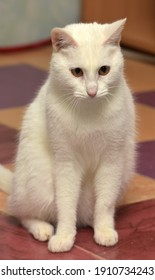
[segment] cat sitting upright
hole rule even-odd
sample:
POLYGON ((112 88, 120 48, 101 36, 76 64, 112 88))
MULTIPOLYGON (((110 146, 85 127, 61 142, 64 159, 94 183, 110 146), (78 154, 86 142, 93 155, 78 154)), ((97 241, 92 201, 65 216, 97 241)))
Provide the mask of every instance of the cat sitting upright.
POLYGON ((19 219, 24 227, 37 239, 43 241, 48 240, 48 249, 53 252, 64 252, 70 250, 74 244, 76 233, 76 227, 88 225, 94 228, 94 238, 97 244, 110 247, 118 242, 118 235, 114 226, 114 217, 116 204, 121 193, 126 187, 134 171, 135 161, 135 113, 133 99, 125 80, 123 71, 124 63, 119 44, 121 35, 125 20, 120 20, 110 24, 99 24, 95 23, 85 24, 81 23, 69 25, 64 28, 54 28, 51 33, 52 47, 52 54, 48 78, 33 101, 26 110, 21 130, 15 166, 15 171, 13 175, 1 167, 0 172, 0 177, 4 184, 3 188, 10 192, 8 206, 11 213, 19 219))

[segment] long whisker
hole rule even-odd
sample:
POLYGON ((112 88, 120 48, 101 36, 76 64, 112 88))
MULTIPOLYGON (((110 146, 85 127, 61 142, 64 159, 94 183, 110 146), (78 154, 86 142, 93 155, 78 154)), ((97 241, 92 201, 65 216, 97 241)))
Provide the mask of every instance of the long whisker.
POLYGON ((109 96, 107 96, 109 95, 105 96, 105 100, 109 103, 110 103, 109 96))
POLYGON ((68 100, 66 108, 66 111, 71 110, 69 111, 74 111, 75 106, 75 102, 74 98, 70 98, 72 99, 68 100))
POLYGON ((65 104, 73 98, 74 97, 70 94, 66 94, 68 95, 62 95, 57 97, 55 101, 60 104, 65 104))
POLYGON ((77 91, 74 93, 77 98, 80 97, 78 98, 86 99, 88 97, 84 95, 80 92, 78 91, 77 91))
POLYGON ((119 88, 120 86, 121 85, 115 86, 117 85, 113 86, 108 86, 108 89, 113 88, 119 88))
POLYGON ((71 95, 72 96, 68 96, 68 98, 66 98, 65 102, 64 102, 66 106, 64 107, 66 107, 65 110, 66 111, 70 110, 71 111, 74 113, 76 113, 77 110, 79 106, 78 107, 79 104, 78 99, 75 97, 71 95))

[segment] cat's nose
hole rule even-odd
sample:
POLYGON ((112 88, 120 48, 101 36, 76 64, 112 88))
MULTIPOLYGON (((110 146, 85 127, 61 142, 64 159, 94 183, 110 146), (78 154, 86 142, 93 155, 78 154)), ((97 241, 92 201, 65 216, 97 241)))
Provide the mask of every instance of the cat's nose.
POLYGON ((97 91, 87 91, 88 97, 89 95, 92 99, 93 98, 97 95, 97 91))

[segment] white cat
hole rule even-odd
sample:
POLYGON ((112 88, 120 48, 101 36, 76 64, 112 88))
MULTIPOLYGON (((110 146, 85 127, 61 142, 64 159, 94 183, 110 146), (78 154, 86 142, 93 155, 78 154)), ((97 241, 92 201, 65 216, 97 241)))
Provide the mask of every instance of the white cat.
MULTIPOLYGON (((116 204, 120 194, 127 184, 133 173, 135 164, 135 114, 134 105, 131 93, 125 81, 123 70, 123 59, 119 45, 121 33, 126 20, 120 20, 110 24, 101 25, 96 23, 68 25, 64 28, 54 28, 51 34, 52 44, 52 54, 49 77, 27 110, 23 121, 15 165, 12 188, 10 192, 9 203, 9 211, 15 216, 19 218, 23 226, 37 239, 42 241, 49 240, 48 249, 53 252, 62 252, 70 250, 73 246, 76 234, 76 226, 91 225, 94 229, 94 238, 97 243, 104 246, 110 246, 116 244, 118 240, 118 235, 114 227, 114 216, 116 204), (56 233, 52 227, 56 225, 56 233)), ((0 172, 0 177, 3 181, 2 189, 8 191, 12 175, 1 167, 0 172)))

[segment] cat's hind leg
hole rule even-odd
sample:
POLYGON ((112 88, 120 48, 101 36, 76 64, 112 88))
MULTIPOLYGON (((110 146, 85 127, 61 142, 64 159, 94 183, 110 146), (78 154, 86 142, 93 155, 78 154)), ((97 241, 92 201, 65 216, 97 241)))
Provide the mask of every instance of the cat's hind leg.
POLYGON ((54 228, 50 223, 40 220, 36 219, 32 219, 28 218, 30 219, 22 219, 21 224, 32 234, 35 239, 42 241, 46 241, 50 239, 50 238, 54 233, 54 228))

